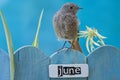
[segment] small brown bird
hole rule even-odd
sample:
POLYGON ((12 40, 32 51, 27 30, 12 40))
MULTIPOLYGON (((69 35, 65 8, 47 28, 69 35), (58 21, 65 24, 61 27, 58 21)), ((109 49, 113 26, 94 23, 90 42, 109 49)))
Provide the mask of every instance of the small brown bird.
POLYGON ((81 8, 79 8, 76 4, 72 3, 65 3, 67 4, 63 5, 61 9, 54 15, 53 20, 54 29, 59 40, 63 40, 68 41, 71 43, 73 49, 79 50, 81 53, 82 51, 78 42, 78 39, 77 35, 78 37, 79 26, 79 22, 76 15, 79 9, 83 9, 81 8))

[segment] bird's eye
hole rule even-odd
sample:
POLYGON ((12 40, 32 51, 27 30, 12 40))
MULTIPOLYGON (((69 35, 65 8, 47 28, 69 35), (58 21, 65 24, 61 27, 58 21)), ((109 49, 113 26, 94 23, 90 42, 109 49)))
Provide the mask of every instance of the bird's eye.
POLYGON ((73 9, 72 5, 70 8, 71 9, 73 9))

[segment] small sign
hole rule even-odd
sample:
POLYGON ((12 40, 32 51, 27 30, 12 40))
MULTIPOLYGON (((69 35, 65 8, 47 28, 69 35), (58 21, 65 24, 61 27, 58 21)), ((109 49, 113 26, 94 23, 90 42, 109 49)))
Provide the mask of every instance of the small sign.
POLYGON ((88 65, 86 64, 53 64, 49 65, 49 77, 52 78, 68 78, 79 77, 83 77, 81 78, 86 77, 88 77, 88 65))

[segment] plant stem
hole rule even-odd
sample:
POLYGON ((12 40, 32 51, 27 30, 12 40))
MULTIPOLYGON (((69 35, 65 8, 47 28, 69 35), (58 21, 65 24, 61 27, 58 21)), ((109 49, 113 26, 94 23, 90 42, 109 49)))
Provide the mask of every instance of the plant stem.
POLYGON ((44 10, 45 9, 42 9, 39 20, 38 25, 38 27, 36 33, 35 39, 32 45, 36 47, 38 47, 38 36, 40 29, 40 27, 41 23, 44 10))
POLYGON ((9 29, 8 28, 6 21, 2 12, 1 10, 0 13, 4 27, 5 34, 7 42, 8 49, 10 61, 10 80, 14 80, 14 74, 15 70, 14 61, 14 51, 12 42, 12 38, 11 38, 9 29))

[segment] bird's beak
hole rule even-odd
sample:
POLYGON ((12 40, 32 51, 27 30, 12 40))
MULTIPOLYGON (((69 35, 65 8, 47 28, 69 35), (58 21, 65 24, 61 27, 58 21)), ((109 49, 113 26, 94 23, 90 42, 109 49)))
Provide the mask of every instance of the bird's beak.
POLYGON ((78 7, 78 9, 82 9, 84 8, 78 7))
POLYGON ((84 9, 82 8, 78 7, 80 8, 77 9, 84 9))

